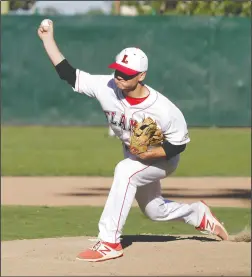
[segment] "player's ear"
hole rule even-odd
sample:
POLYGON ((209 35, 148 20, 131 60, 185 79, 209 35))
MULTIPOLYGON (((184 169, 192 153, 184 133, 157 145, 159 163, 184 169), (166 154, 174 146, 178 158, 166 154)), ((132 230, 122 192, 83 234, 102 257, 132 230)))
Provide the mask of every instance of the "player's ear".
POLYGON ((139 75, 139 81, 141 82, 145 79, 146 75, 146 72, 141 72, 139 75))

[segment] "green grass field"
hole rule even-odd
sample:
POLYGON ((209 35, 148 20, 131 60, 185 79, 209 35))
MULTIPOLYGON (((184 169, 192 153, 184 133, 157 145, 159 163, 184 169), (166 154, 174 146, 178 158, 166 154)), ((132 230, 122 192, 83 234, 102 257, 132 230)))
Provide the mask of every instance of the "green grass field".
MULTIPOLYGON (((105 127, 17 127, 2 127, 2 138, 1 142, 2 156, 2 176, 28 176, 45 175, 49 176, 60 175, 112 176, 115 166, 122 158, 122 150, 120 141, 115 138, 107 138, 108 129, 105 127)), ((174 176, 250 176, 250 129, 189 129, 191 140, 186 151, 182 155, 180 166, 174 176)))
MULTIPOLYGON (((108 128, 78 127, 39 127, 2 127, 2 138, 1 142, 2 152, 2 176, 36 176, 75 175, 112 176, 116 163, 123 159, 121 143, 117 138, 107 138, 108 128)), ((191 141, 186 152, 182 154, 181 165, 174 176, 250 176, 250 129, 189 129, 191 141)), ((37 207, 15 206, 2 206, 1 212, 2 218, 1 240, 25 239, 70 236, 96 236, 98 220, 102 211, 102 207, 37 207)), ((156 234, 200 234, 193 227, 179 222, 152 222, 143 215, 138 208, 132 208, 124 230, 124 234, 139 234, 143 233, 156 234)), ((251 225, 250 209, 240 208, 212 208, 219 218, 225 222, 225 226, 232 235, 251 225)))
MULTIPOLYGON (((98 230, 98 223, 102 210, 100 207, 37 207, 15 206, 2 206, 1 211, 2 220, 1 229, 1 240, 25 239, 42 238, 70 236, 97 236, 98 230)), ((124 229, 124 235, 136 235, 145 233, 152 234, 169 234, 173 235, 186 234, 201 234, 191 226, 180 222, 154 222, 144 216, 137 207, 131 208, 131 210, 124 229)), ((247 208, 212 208, 217 217, 225 223, 225 226, 230 234, 236 234, 241 231, 246 227, 251 226, 251 211, 247 208)))

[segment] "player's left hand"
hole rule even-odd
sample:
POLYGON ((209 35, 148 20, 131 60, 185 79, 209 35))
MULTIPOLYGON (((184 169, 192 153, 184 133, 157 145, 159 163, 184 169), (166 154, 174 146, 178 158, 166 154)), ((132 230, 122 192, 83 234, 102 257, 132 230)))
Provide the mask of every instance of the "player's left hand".
POLYGON ((144 160, 154 159, 161 158, 165 158, 166 156, 166 154, 163 148, 163 147, 159 146, 161 147, 157 147, 150 149, 149 149, 145 152, 139 154, 135 154, 139 159, 144 160))

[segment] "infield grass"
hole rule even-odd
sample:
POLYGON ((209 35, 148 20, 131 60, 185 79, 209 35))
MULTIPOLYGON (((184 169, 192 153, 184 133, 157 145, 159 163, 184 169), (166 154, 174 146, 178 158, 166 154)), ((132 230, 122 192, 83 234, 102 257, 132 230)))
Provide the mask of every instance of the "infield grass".
MULTIPOLYGON (((70 236, 97 236, 98 230, 98 222, 102 211, 102 207, 38 207, 16 206, 2 206, 1 211, 2 215, 1 234, 1 240, 29 239, 70 236)), ((138 207, 132 207, 124 229, 124 235, 152 234, 156 235, 167 234, 175 235, 184 234, 201 234, 191 226, 185 223, 172 221, 168 222, 154 222, 143 215, 138 207)), ((247 208, 211 208, 218 218, 225 223, 225 226, 230 234, 236 234, 241 231, 246 227, 251 226, 251 211, 247 208)))
MULTIPOLYGON (((2 126, 2 138, 1 142, 2 156, 2 176, 60 176, 74 176, 112 176, 113 174, 115 165, 123 158, 121 143, 118 139, 107 137, 108 131, 108 127, 24 127, 2 126)), ((190 129, 189 131, 191 140, 186 151, 182 154, 181 163, 174 176, 250 176, 250 155, 251 151, 250 142, 250 129, 190 129)))

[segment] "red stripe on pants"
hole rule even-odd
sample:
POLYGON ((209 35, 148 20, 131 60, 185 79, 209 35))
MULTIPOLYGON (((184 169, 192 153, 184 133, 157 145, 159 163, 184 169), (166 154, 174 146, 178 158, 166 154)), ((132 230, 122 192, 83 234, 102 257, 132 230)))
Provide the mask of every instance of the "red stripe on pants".
POLYGON ((120 216, 119 217, 117 229, 115 235, 115 243, 116 241, 116 237, 119 227, 119 225, 121 217, 122 211, 125 201, 126 196, 130 182, 130 180, 133 176, 142 171, 148 168, 150 165, 148 165, 148 166, 136 172, 129 177, 129 179, 128 183, 124 197, 123 203, 122 206, 120 213, 120 216))

